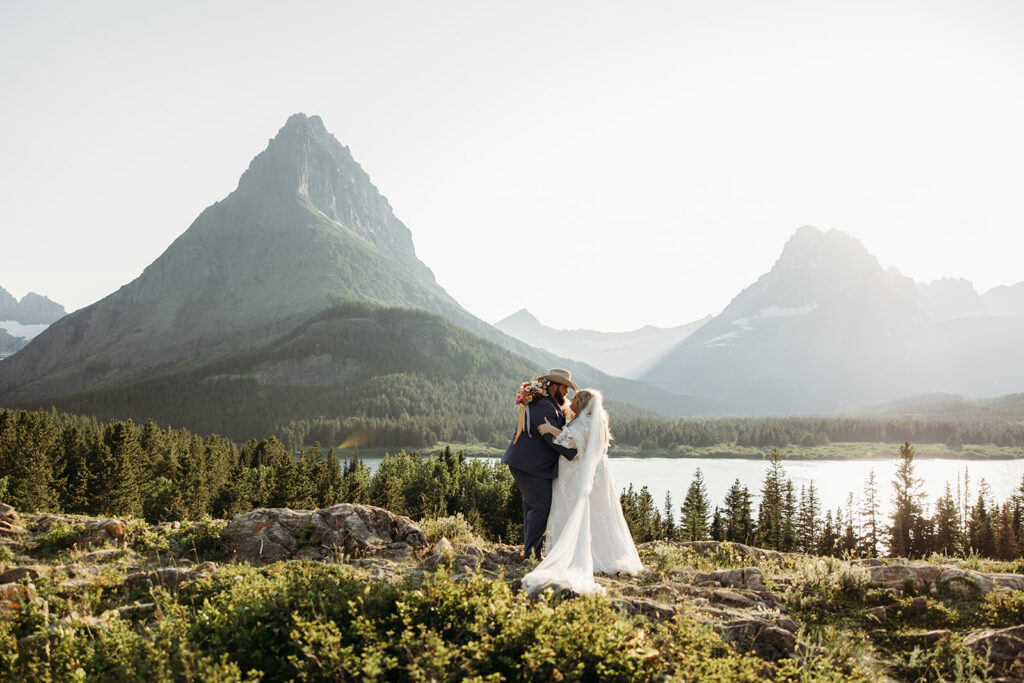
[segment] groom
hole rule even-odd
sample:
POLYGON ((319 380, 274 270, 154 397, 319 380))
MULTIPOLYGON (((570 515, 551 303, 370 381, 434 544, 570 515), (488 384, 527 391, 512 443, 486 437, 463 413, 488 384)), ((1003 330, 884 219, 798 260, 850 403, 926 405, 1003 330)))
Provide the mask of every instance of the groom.
POLYGON ((578 451, 555 444, 551 435, 541 435, 536 428, 546 421, 560 429, 565 426, 566 420, 561 407, 570 388, 576 391, 578 386, 572 382, 569 370, 553 369, 539 379, 549 382, 547 395, 533 400, 525 407, 528 414, 525 427, 521 435, 510 443, 500 461, 508 465, 522 496, 522 505, 524 520, 524 560, 533 556, 540 560, 542 542, 550 510, 552 497, 552 480, 558 476, 558 456, 562 455, 570 460, 576 457, 578 451))

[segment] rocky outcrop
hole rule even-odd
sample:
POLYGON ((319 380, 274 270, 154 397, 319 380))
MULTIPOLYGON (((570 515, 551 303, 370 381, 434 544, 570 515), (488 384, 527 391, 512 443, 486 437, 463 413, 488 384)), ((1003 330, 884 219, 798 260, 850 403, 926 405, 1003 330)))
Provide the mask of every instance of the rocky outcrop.
POLYGON ((796 624, 787 618, 775 619, 754 614, 740 616, 714 626, 715 630, 728 642, 742 652, 752 651, 764 658, 772 661, 791 656, 797 650, 796 624))
POLYGON ((413 550, 426 546, 427 540, 422 530, 407 517, 396 515, 382 508, 344 503, 316 511, 293 510, 285 508, 264 508, 235 516, 225 531, 227 546, 236 559, 249 562, 269 562, 286 559, 320 559, 340 553, 358 557, 373 556, 397 560, 409 559, 413 550))
POLYGON ((16 542, 25 534, 25 530, 14 507, 0 502, 0 545, 5 540, 16 542))
POLYGON ((76 547, 83 549, 112 542, 123 548, 127 541, 127 521, 118 519, 104 519, 102 520, 94 520, 87 523, 84 531, 76 543, 76 547))
POLYGON ((159 586, 171 590, 175 589, 182 583, 211 576, 216 572, 216 565, 212 562, 204 562, 194 568, 170 567, 159 568, 154 570, 131 573, 126 577, 123 585, 130 588, 137 587, 159 586))
POLYGON ((35 567, 15 567, 4 571, 0 572, 0 584, 19 582, 23 579, 31 580, 39 577, 40 573, 35 567))
POLYGON ((968 569, 962 569, 957 567, 925 565, 917 566, 901 565, 867 567, 870 573, 869 586, 889 589, 900 592, 907 588, 917 591, 928 591, 934 594, 946 591, 950 592, 963 593, 975 591, 985 593, 1001 589, 1024 590, 1024 576, 1013 574, 987 574, 968 569))
POLYGON ((1024 624, 1004 629, 978 631, 967 636, 964 640, 964 646, 980 654, 987 655, 990 660, 1001 674, 1012 680, 1024 680, 1024 624))
POLYGON ((17 583, 8 583, 4 584, 0 584, 0 617, 18 611, 23 603, 28 601, 31 596, 31 592, 27 586, 17 583))

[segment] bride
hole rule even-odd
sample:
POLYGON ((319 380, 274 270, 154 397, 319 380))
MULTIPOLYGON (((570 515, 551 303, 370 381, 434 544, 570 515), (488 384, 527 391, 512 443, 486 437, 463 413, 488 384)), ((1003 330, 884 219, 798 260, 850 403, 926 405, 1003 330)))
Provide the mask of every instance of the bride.
POLYGON ((523 585, 531 595, 549 588, 572 591, 581 594, 603 594, 605 589, 594 581, 593 572, 636 574, 643 568, 624 517, 610 473, 607 453, 611 436, 608 429, 608 414, 603 408, 603 395, 594 389, 582 389, 576 393, 570 405, 575 418, 560 430, 546 422, 537 428, 540 433, 553 435, 557 444, 578 450, 578 457, 571 461, 560 459, 557 478, 554 482, 551 509, 547 527, 547 555, 537 567, 523 578, 523 585))

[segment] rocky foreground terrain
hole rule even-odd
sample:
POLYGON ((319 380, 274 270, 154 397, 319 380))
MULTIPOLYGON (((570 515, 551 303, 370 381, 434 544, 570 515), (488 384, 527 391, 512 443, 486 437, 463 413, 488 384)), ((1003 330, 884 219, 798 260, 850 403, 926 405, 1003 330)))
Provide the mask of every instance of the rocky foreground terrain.
MULTIPOLYGON (((377 507, 343 504, 316 511, 260 509, 226 520, 148 525, 139 521, 18 512, 0 503, 0 637, 11 649, 0 658, 0 675, 49 681, 68 677, 100 680, 126 674, 142 678, 166 648, 165 674, 182 680, 215 679, 400 679, 420 677, 399 655, 376 660, 363 633, 360 648, 345 650, 345 628, 331 640, 310 636, 303 610, 322 622, 334 606, 320 604, 324 573, 333 572, 363 589, 368 605, 376 591, 405 591, 389 609, 399 609, 433 585, 434 606, 403 625, 416 643, 461 638, 451 616, 433 632, 432 616, 446 602, 436 585, 448 585, 467 606, 481 593, 494 605, 506 600, 509 623, 543 610, 557 630, 560 617, 571 623, 582 604, 630 637, 602 634, 609 650, 595 661, 630 661, 624 673, 605 672, 605 678, 622 680, 652 678, 701 679, 712 675, 692 668, 721 660, 718 680, 1024 680, 1024 562, 1011 566, 970 562, 816 558, 718 542, 644 544, 640 549, 646 569, 636 577, 600 576, 607 597, 526 596, 519 590, 520 578, 533 566, 518 559, 518 547, 479 541, 460 517, 417 523, 377 507), (266 645, 234 643, 250 607, 287 622, 276 642, 292 643, 300 653, 267 660, 266 645), (701 664, 685 663, 671 650, 683 624, 702 639, 689 646, 701 664), (179 640, 160 640, 181 609, 179 640), (347 653, 348 659, 327 660, 327 651, 347 653), (87 640, 91 654, 70 655, 87 640), (197 622, 220 619, 220 630, 197 622), (278 601, 268 608, 262 603, 270 593, 278 601), (263 650, 261 660, 245 647, 263 650)), ((461 679, 469 671, 486 671, 498 680, 532 678, 528 664, 487 664, 450 658, 436 663, 441 678, 461 679)), ((544 677, 585 679, 596 673, 585 662, 575 669, 559 670, 557 660, 544 677)), ((525 641, 506 646, 528 660, 536 644, 525 641)), ((485 633, 500 640, 503 622, 492 614, 485 633)), ((440 641, 429 651, 438 658, 443 648, 440 641)), ((393 627, 381 640, 399 639, 393 627)), ((464 617, 469 606, 455 608, 464 617)))

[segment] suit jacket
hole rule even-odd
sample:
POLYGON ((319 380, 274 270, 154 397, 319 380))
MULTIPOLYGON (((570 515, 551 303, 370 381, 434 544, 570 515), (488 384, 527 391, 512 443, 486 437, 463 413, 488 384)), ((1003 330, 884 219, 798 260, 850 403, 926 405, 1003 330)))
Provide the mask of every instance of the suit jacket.
POLYGON ((542 435, 536 430, 546 419, 551 425, 560 429, 564 428, 566 421, 562 410, 550 396, 544 396, 527 404, 526 409, 529 413, 529 430, 525 426, 518 440, 510 443, 502 457, 501 462, 519 470, 540 478, 553 479, 558 475, 558 455, 571 459, 577 455, 577 450, 554 444, 552 435, 542 435))

